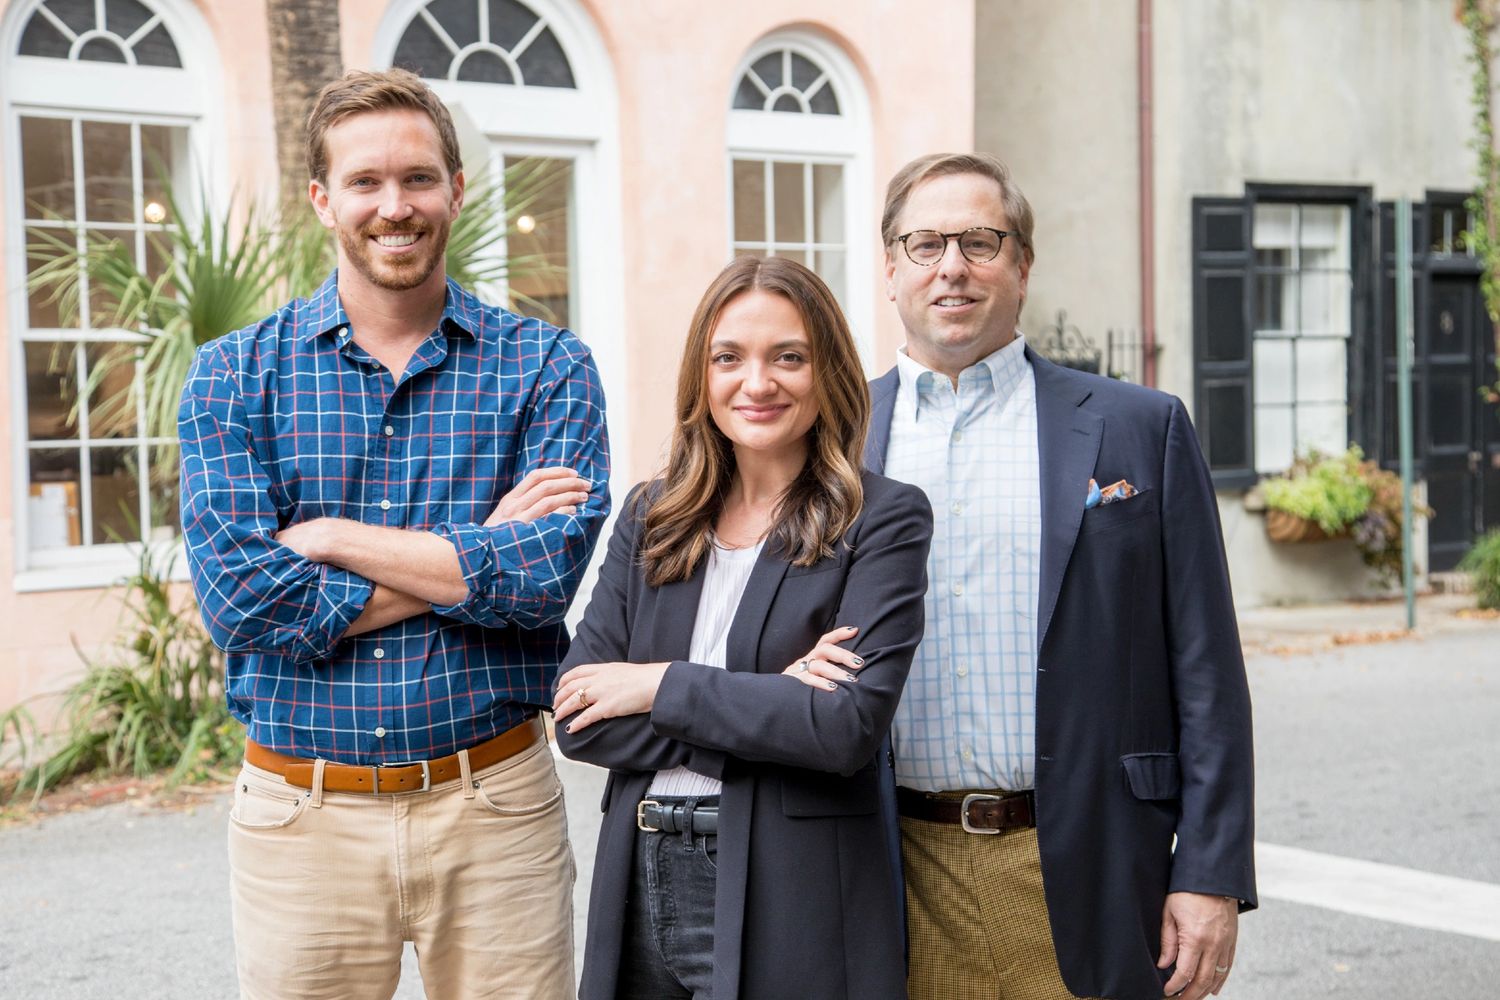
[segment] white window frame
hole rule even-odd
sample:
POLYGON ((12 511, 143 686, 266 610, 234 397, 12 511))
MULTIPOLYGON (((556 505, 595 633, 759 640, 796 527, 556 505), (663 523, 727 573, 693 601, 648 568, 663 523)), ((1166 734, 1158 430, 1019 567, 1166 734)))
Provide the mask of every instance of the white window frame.
POLYGON ((1343 429, 1338 442, 1321 442, 1325 449, 1339 454, 1348 444, 1348 382, 1353 340, 1354 268, 1353 251, 1354 206, 1346 204, 1269 198, 1257 201, 1252 211, 1251 253, 1264 248, 1254 241, 1259 212, 1268 209, 1290 209, 1292 221, 1287 265, 1275 269, 1265 268, 1256 260, 1250 294, 1259 295, 1259 276, 1272 271, 1293 278, 1290 304, 1285 300, 1288 293, 1283 286, 1282 316, 1293 315, 1293 326, 1258 327, 1259 301, 1252 305, 1251 353, 1254 384, 1251 401, 1254 441, 1250 463, 1259 476, 1281 474, 1296 457, 1314 444, 1300 432, 1299 417, 1314 409, 1342 408, 1343 429), (1310 267, 1303 262, 1302 234, 1304 213, 1309 209, 1331 209, 1342 214, 1340 237, 1345 267, 1332 269, 1310 267), (1300 383, 1300 354, 1325 344, 1340 344, 1344 357, 1339 399, 1303 398, 1300 383), (1305 314, 1302 301, 1307 277, 1341 272, 1346 275, 1339 329, 1304 328, 1305 314), (1261 417, 1264 411, 1285 411, 1291 431, 1290 453, 1281 460, 1272 460, 1261 417), (1288 385, 1273 379, 1261 359, 1262 348, 1271 349, 1286 347, 1288 385), (1284 401, 1274 394, 1283 389, 1288 397, 1284 401))
POLYGON ((867 374, 875 374, 874 337, 875 262, 871 255, 879 240, 873 222, 870 107, 867 91, 852 61, 840 47, 820 35, 805 30, 789 29, 768 33, 747 50, 732 74, 723 106, 728 109, 725 158, 727 261, 735 252, 733 166, 734 159, 772 159, 785 162, 838 164, 843 168, 846 284, 844 307, 867 374), (786 48, 807 58, 827 74, 839 104, 840 115, 743 110, 732 107, 741 77, 763 56, 786 48))
MULTIPOLYGON (((598 367, 608 406, 613 496, 619 501, 630 485, 628 359, 625 338, 623 247, 617 93, 608 52, 593 22, 580 4, 566 0, 519 0, 547 22, 569 62, 576 88, 504 85, 432 79, 426 81, 452 111, 463 140, 466 122, 487 140, 489 163, 505 155, 534 155, 573 160, 572 225, 588 224, 588 238, 570 239, 571 325, 588 345, 598 367)), ((372 41, 371 65, 391 67, 402 33, 428 0, 393 0, 372 41)))
MULTIPOLYGON (((41 0, 13 3, 0 18, 0 116, 0 167, 3 171, 3 209, 6 344, 12 376, 9 383, 11 432, 14 589, 18 592, 105 587, 136 571, 139 545, 105 544, 33 553, 30 549, 28 423, 22 331, 29 328, 22 167, 19 120, 26 115, 55 115, 186 127, 193 184, 190 203, 195 208, 200 183, 217 210, 227 204, 226 172, 211 151, 225 149, 222 86, 216 63, 217 42, 193 4, 182 0, 146 0, 173 38, 183 65, 181 69, 16 55, 22 33, 41 0)), ((141 339, 132 330, 79 330, 79 338, 94 342, 141 339)), ((174 578, 187 579, 180 537, 170 543, 174 578)))

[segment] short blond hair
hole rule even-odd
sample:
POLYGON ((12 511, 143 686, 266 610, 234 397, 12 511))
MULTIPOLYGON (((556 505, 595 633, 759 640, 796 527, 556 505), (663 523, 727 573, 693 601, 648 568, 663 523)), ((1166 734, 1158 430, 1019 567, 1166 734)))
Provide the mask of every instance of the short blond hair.
POLYGON ((919 184, 934 177, 963 174, 974 174, 993 179, 999 186, 1009 229, 1014 235, 1028 265, 1034 261, 1035 253, 1033 236, 1034 218, 1029 203, 1013 179, 1009 168, 995 156, 985 153, 941 153, 922 156, 908 163, 894 175, 888 186, 881 224, 882 245, 889 249, 899 234, 897 230, 899 217, 912 191, 919 184))
POLYGON ((310 178, 326 184, 328 167, 326 134, 332 127, 357 114, 396 109, 422 110, 432 120, 439 137, 445 166, 451 179, 461 171, 462 165, 456 130, 450 113, 435 93, 412 72, 400 68, 383 71, 352 70, 324 86, 317 96, 307 121, 306 136, 306 156, 310 178))

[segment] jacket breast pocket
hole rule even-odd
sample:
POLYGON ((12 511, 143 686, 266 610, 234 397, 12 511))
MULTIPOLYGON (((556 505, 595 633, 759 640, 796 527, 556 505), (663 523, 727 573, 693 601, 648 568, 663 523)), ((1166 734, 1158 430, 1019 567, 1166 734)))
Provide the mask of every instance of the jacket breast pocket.
POLYGON ((846 777, 841 775, 807 771, 784 774, 781 780, 783 812, 790 817, 817 817, 872 814, 878 810, 878 775, 873 765, 846 777))
POLYGON ((1100 505, 1085 510, 1079 534, 1088 534, 1112 529, 1156 513, 1158 505, 1158 495, 1155 490, 1147 489, 1128 499, 1100 505))
POLYGON ((1179 797, 1181 789, 1181 773, 1179 759, 1175 753, 1161 752, 1126 754, 1121 759, 1132 794, 1139 800, 1171 800, 1179 797))

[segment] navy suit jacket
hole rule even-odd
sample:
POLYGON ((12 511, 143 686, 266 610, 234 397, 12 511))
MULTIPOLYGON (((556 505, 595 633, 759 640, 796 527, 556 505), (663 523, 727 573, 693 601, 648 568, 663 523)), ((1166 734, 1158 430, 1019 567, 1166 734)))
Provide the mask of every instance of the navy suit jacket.
MULTIPOLYGON (((1164 896, 1171 890, 1237 897, 1245 910, 1257 905, 1253 865, 1253 778, 1250 704, 1214 493, 1194 431, 1181 401, 1161 392, 1056 366, 1026 349, 1036 382, 1042 534, 1038 621, 1035 795, 1044 889, 1062 978, 1078 996, 1159 1000, 1167 973, 1156 969, 1164 896), (1125 478, 1139 490, 1132 499, 1084 509, 1089 478, 1102 486, 1125 478)), ((872 383, 873 417, 865 464, 882 472, 899 379, 894 368, 872 383)))

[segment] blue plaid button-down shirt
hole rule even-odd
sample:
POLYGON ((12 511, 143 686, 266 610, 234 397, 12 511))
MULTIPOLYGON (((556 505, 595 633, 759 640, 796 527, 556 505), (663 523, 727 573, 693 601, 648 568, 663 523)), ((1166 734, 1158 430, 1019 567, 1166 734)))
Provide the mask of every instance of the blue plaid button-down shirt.
POLYGON ((600 380, 587 348, 571 332, 483 304, 450 279, 443 318, 397 378, 355 343, 338 297, 335 273, 313 296, 200 348, 186 382, 179 417, 182 458, 182 522, 193 583, 209 633, 227 653, 227 704, 255 741, 284 753, 348 763, 394 762, 443 756, 495 736, 550 700, 550 688, 569 639, 562 622, 608 512, 608 451, 600 380), (325 516, 435 533, 454 544, 469 592, 464 600, 349 639, 341 638, 372 595, 373 582, 342 569, 309 561, 272 538, 287 525, 325 516), (502 496, 533 468, 567 465, 593 484, 592 496, 577 512, 487 528, 482 525, 502 496))

